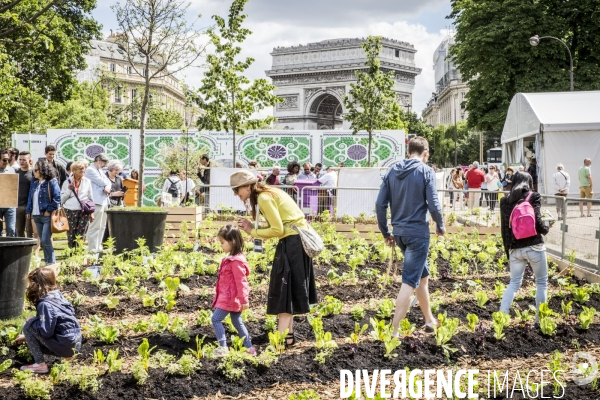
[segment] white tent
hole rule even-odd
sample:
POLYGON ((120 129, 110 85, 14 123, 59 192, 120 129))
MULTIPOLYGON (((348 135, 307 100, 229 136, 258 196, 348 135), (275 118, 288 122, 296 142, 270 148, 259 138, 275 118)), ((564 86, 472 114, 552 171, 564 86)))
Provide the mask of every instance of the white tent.
MULTIPOLYGON (((541 194, 554 194, 553 175, 556 171, 556 165, 562 162, 571 179, 569 194, 574 197, 579 197, 578 169, 582 166, 584 158, 592 158, 592 178, 600 179, 600 164, 597 157, 600 153, 600 91, 573 91, 573 92, 517 93, 511 101, 501 138, 504 162, 509 165, 513 163, 525 163, 524 142, 533 142, 538 166, 538 189, 541 194)), ((600 191, 595 189, 595 197, 600 197, 600 191)))

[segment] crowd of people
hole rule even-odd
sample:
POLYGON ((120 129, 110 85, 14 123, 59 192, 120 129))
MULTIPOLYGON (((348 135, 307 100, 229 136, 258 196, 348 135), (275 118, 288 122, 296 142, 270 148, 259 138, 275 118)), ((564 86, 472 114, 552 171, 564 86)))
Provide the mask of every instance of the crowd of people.
MULTIPOLYGON (((91 166, 84 160, 70 162, 65 166, 55 159, 56 147, 48 144, 45 148, 45 156, 34 162, 30 152, 11 148, 0 151, 0 173, 9 174, 18 174, 18 206, 14 208, 0 208, 0 217, 5 227, 7 237, 38 238, 38 250, 42 248, 45 264, 50 265, 56 262, 52 237, 52 214, 60 208, 64 209, 68 225, 67 238, 69 249, 78 245, 78 238, 87 238, 87 244, 90 251, 97 254, 103 252, 102 243, 107 239, 106 218, 106 211, 109 207, 122 205, 126 189, 123 185, 123 162, 116 160, 109 161, 107 155, 103 153, 96 155, 91 166)), ((132 175, 138 173, 133 169, 132 175)))

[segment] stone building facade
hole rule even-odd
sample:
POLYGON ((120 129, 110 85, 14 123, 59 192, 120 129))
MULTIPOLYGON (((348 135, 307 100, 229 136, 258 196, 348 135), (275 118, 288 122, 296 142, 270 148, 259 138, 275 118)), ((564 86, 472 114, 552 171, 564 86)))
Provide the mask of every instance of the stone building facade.
MULTIPOLYGON (((350 89, 350 83, 356 82, 355 71, 365 69, 366 56, 361 46, 365 39, 335 39, 295 46, 274 48, 272 54, 272 69, 265 72, 277 88, 274 93, 285 100, 274 108, 274 115, 278 122, 276 128, 283 129, 308 130, 323 129, 349 129, 351 124, 343 119, 344 112, 343 97, 350 89)), ((412 106, 412 93, 415 83, 415 78, 422 71, 415 66, 415 47, 411 44, 383 37, 380 58, 382 70, 395 72, 395 88, 398 101, 407 110, 412 106)))
POLYGON ((468 86, 462 79, 460 72, 454 63, 449 57, 449 49, 455 43, 452 35, 443 40, 434 53, 433 60, 435 75, 436 90, 428 102, 426 107, 422 112, 422 119, 426 124, 434 127, 438 125, 450 125, 467 119, 468 115, 464 105, 465 97, 469 90, 468 86))

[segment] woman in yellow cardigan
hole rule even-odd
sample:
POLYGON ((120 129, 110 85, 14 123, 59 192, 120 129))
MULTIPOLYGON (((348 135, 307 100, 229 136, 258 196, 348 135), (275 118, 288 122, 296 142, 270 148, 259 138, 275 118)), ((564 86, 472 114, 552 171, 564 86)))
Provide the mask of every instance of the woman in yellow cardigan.
POLYGON ((239 228, 255 238, 259 239, 280 238, 277 245, 270 277, 267 307, 267 314, 278 314, 278 331, 283 332, 287 329, 286 343, 292 346, 295 342, 293 324, 293 314, 304 314, 310 312, 310 304, 317 304, 317 295, 312 260, 305 252, 299 235, 290 225, 294 225, 300 228, 306 228, 308 224, 302 212, 290 196, 282 190, 258 182, 256 176, 249 171, 243 170, 230 175, 230 183, 235 195, 239 197, 248 207, 255 222, 259 213, 263 215, 268 224, 266 228, 256 228, 254 224, 248 220, 243 218, 238 221, 239 228))

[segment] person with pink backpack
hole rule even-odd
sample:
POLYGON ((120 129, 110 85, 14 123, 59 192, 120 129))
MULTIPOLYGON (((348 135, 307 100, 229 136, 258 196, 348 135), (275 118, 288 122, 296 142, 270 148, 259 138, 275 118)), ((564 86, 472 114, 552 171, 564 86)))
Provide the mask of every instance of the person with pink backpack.
MULTIPOLYGON (((501 199, 500 205, 501 217, 501 229, 504 248, 509 259, 510 277, 510 282, 503 295, 499 311, 509 314, 509 310, 515 296, 521 286, 524 273, 527 263, 531 265, 535 277, 536 287, 536 310, 539 310, 540 304, 547 301, 548 266, 545 246, 542 235, 546 235, 549 231, 549 226, 545 225, 541 215, 541 197, 539 193, 532 191, 533 185, 532 177, 528 173, 519 171, 514 174, 512 178, 513 185, 509 195, 501 199)), ((539 315, 536 311, 536 327, 539 327, 539 315)))

